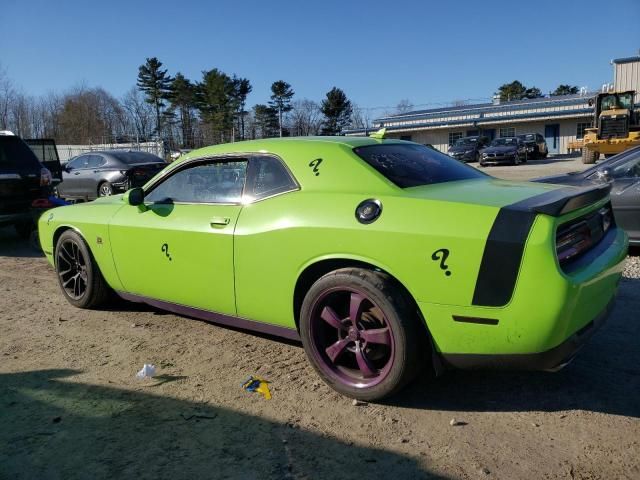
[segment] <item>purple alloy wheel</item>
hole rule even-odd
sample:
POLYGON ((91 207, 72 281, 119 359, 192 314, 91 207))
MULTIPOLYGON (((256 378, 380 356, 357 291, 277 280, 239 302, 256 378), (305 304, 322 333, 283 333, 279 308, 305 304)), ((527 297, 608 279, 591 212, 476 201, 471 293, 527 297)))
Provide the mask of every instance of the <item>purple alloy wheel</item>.
POLYGON ((317 299, 312 309, 310 325, 313 352, 318 361, 319 366, 324 373, 351 387, 364 388, 375 386, 384 380, 390 372, 394 357, 394 337, 389 323, 383 311, 363 292, 351 287, 338 287, 324 291, 317 299))
POLYGON ((75 300, 80 299, 86 291, 88 282, 88 278, 86 261, 77 243, 67 238, 61 245, 58 251, 56 262, 60 282, 63 288, 69 297, 75 300))

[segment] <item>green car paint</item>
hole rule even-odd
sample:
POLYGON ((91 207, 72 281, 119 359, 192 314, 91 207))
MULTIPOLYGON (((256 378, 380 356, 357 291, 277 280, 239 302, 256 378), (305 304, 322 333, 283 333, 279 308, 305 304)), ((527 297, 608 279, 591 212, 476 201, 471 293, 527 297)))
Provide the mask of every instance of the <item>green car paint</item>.
MULTIPOLYGON (((300 188, 254 202, 249 199, 238 204, 183 204, 134 206, 127 203, 127 194, 99 199, 91 203, 58 208, 41 217, 39 227, 41 243, 52 266, 55 240, 65 228, 73 228, 85 239, 107 283, 116 291, 250 320, 295 331, 299 305, 294 294, 301 278, 324 261, 336 265, 357 261, 388 273, 401 283, 415 301, 426 324, 436 351, 444 355, 514 355, 546 352, 562 344, 607 310, 615 294, 627 248, 627 237, 621 229, 613 228, 591 263, 564 273, 556 253, 556 232, 559 226, 605 207, 608 196, 559 215, 533 214, 511 294, 505 304, 491 306, 474 303, 478 282, 492 229, 503 208, 569 187, 498 180, 490 176, 404 188, 400 188, 353 152, 357 147, 414 143, 370 138, 314 137, 295 139, 273 139, 214 146, 194 151, 167 167, 144 187, 149 188, 189 162, 204 158, 245 158, 248 154, 273 155, 284 161, 300 188), (377 199, 382 205, 382 214, 374 223, 361 224, 354 214, 356 207, 365 199, 377 199)), ((500 269, 499 256, 494 267, 500 269)))

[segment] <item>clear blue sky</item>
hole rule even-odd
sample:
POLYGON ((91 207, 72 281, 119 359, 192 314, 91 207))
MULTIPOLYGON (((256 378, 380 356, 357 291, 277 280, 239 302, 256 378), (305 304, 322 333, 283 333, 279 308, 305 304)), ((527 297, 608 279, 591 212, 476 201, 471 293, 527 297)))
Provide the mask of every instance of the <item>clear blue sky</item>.
POLYGON ((2 0, 0 11, 0 63, 10 77, 25 93, 37 95, 51 91, 61 92, 80 83, 102 87, 118 97, 135 84, 138 66, 151 56, 157 56, 173 75, 177 70, 194 80, 200 79, 202 70, 214 68, 249 79, 254 87, 248 101, 249 105, 268 101, 270 83, 281 78, 293 85, 297 98, 321 99, 332 86, 339 86, 360 107, 393 106, 406 97, 415 105, 489 97, 500 84, 516 79, 547 92, 563 82, 597 89, 603 82, 612 80, 611 58, 637 55, 640 48, 640 0, 533 1, 529 2, 393 0, 383 1, 240 1, 100 1, 2 0))

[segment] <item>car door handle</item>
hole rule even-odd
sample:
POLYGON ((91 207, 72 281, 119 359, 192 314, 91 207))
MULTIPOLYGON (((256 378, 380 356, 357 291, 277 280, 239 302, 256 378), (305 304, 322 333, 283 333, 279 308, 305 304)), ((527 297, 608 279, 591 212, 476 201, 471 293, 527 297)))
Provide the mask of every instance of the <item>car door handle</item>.
POLYGON ((228 217, 215 217, 211 219, 210 224, 213 227, 221 226, 225 226, 229 224, 230 222, 230 218, 228 217))
POLYGON ((74 175, 78 175, 81 173, 79 172, 74 172, 74 175))

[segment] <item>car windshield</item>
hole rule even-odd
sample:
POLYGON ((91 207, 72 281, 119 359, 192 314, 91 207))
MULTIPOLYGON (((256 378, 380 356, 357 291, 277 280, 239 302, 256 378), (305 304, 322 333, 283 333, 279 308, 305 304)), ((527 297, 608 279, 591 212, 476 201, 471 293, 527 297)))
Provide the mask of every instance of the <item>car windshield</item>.
POLYGON ((464 138, 461 138, 456 141, 454 145, 457 146, 466 146, 473 145, 477 143, 477 138, 475 137, 468 137, 464 138))
POLYGON ((129 165, 147 163, 164 163, 164 160, 157 156, 149 153, 135 151, 137 152, 122 152, 110 153, 120 161, 129 165))
POLYGON ((601 100, 601 110, 603 111, 613 109, 631 109, 632 103, 632 96, 629 92, 625 94, 611 94, 603 96, 601 100))
POLYGON ((600 170, 607 169, 611 169, 614 171, 634 158, 640 157, 640 147, 636 147, 620 153, 593 166, 581 172, 577 172, 588 178, 592 178, 600 170))
POLYGON ((506 138, 499 138, 492 141, 491 146, 513 146, 517 145, 518 141, 518 139, 513 137, 508 137, 506 138))
POLYGON ((530 141, 535 140, 535 135, 533 134, 522 134, 524 135, 519 135, 519 138, 525 141, 530 141))
POLYGON ((486 178, 485 174, 435 150, 416 144, 396 144, 392 143, 359 147, 353 150, 363 160, 396 185, 403 188, 460 180, 486 178))

